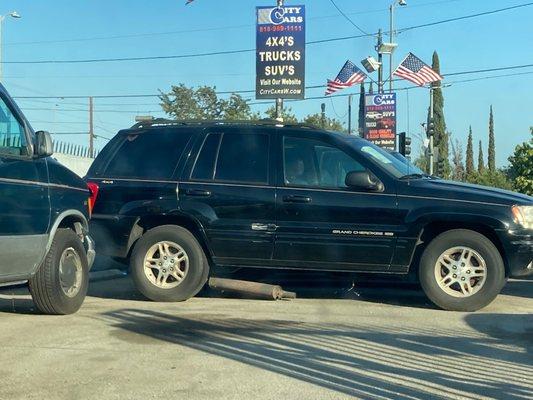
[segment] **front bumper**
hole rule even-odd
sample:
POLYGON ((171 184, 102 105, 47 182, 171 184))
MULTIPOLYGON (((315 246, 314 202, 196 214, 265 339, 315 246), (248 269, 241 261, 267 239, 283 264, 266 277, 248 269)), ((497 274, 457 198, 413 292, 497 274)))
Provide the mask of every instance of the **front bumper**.
POLYGON ((95 249, 95 244, 92 238, 87 234, 85 236, 85 244, 88 263, 89 270, 91 269, 94 263, 95 258, 96 254, 95 249))
POLYGON ((500 237, 505 251, 507 262, 509 277, 514 278, 527 276, 533 274, 533 230, 524 230, 522 231, 510 231, 500 232, 500 237))

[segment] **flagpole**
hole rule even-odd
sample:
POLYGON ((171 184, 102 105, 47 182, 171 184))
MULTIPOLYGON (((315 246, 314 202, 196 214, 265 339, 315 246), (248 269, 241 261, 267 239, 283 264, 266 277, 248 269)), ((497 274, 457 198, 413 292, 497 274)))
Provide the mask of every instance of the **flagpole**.
MULTIPOLYGON (((430 129, 429 146, 429 174, 433 176, 434 170, 434 138, 433 129, 430 129)), ((430 93, 430 118, 428 122, 428 129, 431 124, 433 120, 434 115, 433 96, 433 87, 430 83, 429 89, 430 93)))

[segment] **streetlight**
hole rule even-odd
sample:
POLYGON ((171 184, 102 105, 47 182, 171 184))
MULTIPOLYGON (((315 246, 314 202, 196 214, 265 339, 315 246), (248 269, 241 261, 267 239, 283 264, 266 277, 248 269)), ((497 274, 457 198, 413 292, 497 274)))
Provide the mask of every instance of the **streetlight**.
POLYGON ((2 44, 2 27, 3 23, 6 18, 7 17, 11 17, 15 19, 19 19, 22 17, 21 16, 17 11, 13 11, 8 14, 2 15, 0 15, 0 83, 2 80, 2 53, 3 49, 2 44))
MULTIPOLYGON (((403 6, 407 6, 406 0, 396 0, 389 6, 390 16, 390 29, 389 33, 390 43, 392 44, 394 40, 394 9, 396 5, 403 6)), ((391 93, 393 89, 393 52, 393 48, 389 55, 389 61, 390 65, 389 66, 390 70, 389 85, 389 89, 391 93)))

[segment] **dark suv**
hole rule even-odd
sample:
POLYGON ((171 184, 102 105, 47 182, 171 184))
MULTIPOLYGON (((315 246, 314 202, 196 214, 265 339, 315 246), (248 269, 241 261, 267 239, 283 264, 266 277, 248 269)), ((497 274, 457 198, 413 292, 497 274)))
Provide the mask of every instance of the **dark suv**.
POLYGON ((497 296, 508 277, 531 273, 533 256, 533 198, 516 193, 437 179, 424 174, 417 168, 360 138, 299 125, 283 125, 274 123, 190 122, 156 120, 121 131, 102 151, 91 167, 87 179, 97 196, 91 227, 99 253, 130 260, 131 273, 139 290, 150 299, 161 301, 184 300, 196 294, 206 281, 210 267, 250 267, 399 274, 414 272, 430 299, 442 308, 453 310, 476 310, 488 304, 497 296))
POLYGON ((0 286, 29 282, 29 288, 38 309, 48 314, 68 314, 77 311, 83 302, 87 291, 89 269, 95 256, 92 239, 88 236, 89 202, 90 192, 82 179, 50 157, 52 153, 52 143, 49 133, 41 131, 34 132, 25 117, 2 85, 0 85, 0 286))

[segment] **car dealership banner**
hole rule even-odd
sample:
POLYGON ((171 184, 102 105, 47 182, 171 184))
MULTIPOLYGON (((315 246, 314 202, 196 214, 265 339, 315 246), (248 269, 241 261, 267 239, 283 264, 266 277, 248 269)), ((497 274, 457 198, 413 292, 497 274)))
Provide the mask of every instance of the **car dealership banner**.
POLYGON ((303 99, 305 95, 305 6, 301 5, 294 6, 274 7, 257 7, 256 48, 256 99, 274 99, 278 98, 289 99, 303 99))
POLYGON ((392 150, 396 150, 396 93, 388 94, 370 94, 365 96, 365 117, 364 138, 381 147, 387 149, 392 150))

